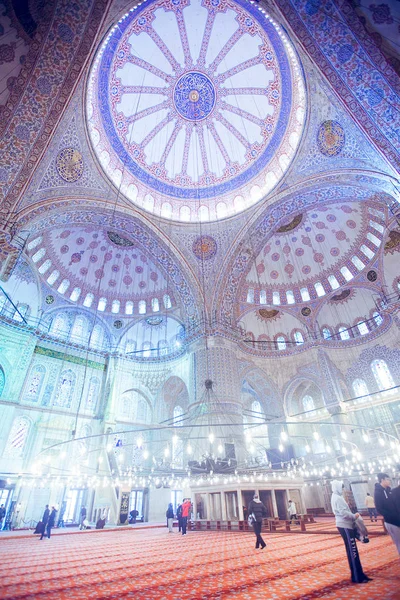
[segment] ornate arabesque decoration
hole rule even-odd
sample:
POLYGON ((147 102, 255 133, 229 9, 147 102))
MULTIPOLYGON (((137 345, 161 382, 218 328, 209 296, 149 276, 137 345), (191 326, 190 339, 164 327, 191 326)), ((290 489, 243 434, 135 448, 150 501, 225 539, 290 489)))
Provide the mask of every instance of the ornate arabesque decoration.
POLYGON ((266 309, 260 309, 257 311, 262 320, 268 320, 273 319, 279 315, 279 311, 275 309, 270 309, 272 310, 266 309))
POLYGON ((292 231, 301 224, 301 223, 303 219, 303 213, 299 213, 301 214, 296 215, 291 221, 286 224, 281 225, 276 231, 276 233, 286 233, 292 231))
POLYGON ((130 247, 134 246, 134 243, 130 240, 129 239, 122 236, 115 232, 111 231, 107 231, 107 235, 110 240, 110 241, 119 246, 126 247, 130 247))
POLYGON ((330 299, 330 302, 340 302, 350 297, 351 291, 350 289, 346 289, 341 292, 341 293, 333 295, 330 299))
POLYGON ((345 143, 345 133, 343 127, 337 121, 331 120, 327 120, 320 125, 317 134, 317 145, 320 152, 325 156, 330 157, 337 156, 343 148, 345 143))
POLYGON ((384 249, 385 254, 389 253, 393 254, 395 252, 393 251, 398 251, 400 247, 400 231, 396 230, 391 230, 389 234, 388 238, 385 244, 384 249))
POLYGON ((61 150, 57 156, 56 161, 56 169, 61 178, 70 183, 74 183, 80 179, 83 173, 84 165, 82 154, 75 148, 68 147, 61 150))

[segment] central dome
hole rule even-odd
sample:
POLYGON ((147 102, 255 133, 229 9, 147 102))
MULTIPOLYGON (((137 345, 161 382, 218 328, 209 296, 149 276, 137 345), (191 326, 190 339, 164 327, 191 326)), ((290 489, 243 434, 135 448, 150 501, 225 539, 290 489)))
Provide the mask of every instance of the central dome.
POLYGON ((131 9, 112 30, 97 54, 89 79, 87 108, 89 132, 94 149, 106 174, 127 198, 144 209, 167 218, 186 221, 215 220, 238 213, 263 198, 280 180, 291 162, 301 137, 305 110, 305 94, 298 61, 285 34, 263 10, 244 0, 151 0, 131 9))

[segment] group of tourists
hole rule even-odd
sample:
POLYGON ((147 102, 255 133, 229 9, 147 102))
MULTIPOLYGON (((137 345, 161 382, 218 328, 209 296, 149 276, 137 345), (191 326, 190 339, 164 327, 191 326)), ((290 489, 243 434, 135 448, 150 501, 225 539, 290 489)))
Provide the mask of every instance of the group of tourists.
MULTIPOLYGON (((186 535, 187 529, 187 525, 188 519, 192 510, 192 504, 190 498, 184 498, 182 504, 178 504, 176 512, 176 516, 178 523, 178 532, 182 532, 182 535, 186 535)), ((166 513, 167 525, 169 533, 173 533, 173 523, 175 515, 172 503, 169 503, 166 513)))
MULTIPOLYGON (((343 495, 344 485, 342 481, 333 480, 331 484, 332 489, 331 504, 335 519, 336 526, 344 542, 351 574, 352 583, 367 583, 372 580, 362 569, 356 541, 369 542, 368 534, 362 518, 358 512, 353 513, 343 495)), ((367 493, 366 504, 371 521, 377 521, 378 513, 383 516, 385 527, 392 539, 400 556, 400 485, 392 490, 390 477, 385 473, 379 473, 373 497, 367 493)), ((262 550, 267 546, 261 535, 263 518, 268 516, 268 511, 256 492, 248 507, 248 518, 254 530, 256 537, 256 543, 255 548, 262 550)), ((288 511, 290 519, 297 518, 295 503, 289 500, 288 511)))

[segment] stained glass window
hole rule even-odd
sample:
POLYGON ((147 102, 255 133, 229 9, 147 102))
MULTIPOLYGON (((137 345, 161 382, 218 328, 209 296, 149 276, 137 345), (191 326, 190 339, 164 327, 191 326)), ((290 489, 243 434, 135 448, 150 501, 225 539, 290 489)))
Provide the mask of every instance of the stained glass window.
POLYGON ((64 313, 58 313, 52 323, 51 328, 51 333, 56 336, 64 337, 68 334, 69 330, 69 321, 67 315, 64 313))
POLYGON ((363 335, 364 335, 368 334, 369 330, 367 325, 365 321, 361 321, 357 323, 357 326, 360 334, 363 335))
POLYGON ((74 322, 71 333, 71 339, 75 342, 79 342, 83 343, 87 338, 88 324, 87 319, 82 315, 77 315, 74 322))
POLYGON ((148 406, 146 401, 143 397, 139 396, 138 395, 137 404, 137 421, 143 422, 147 422, 148 418, 148 406))
POLYGON ((138 310, 139 314, 145 314, 146 312, 146 301, 142 300, 140 300, 138 304, 138 310))
POLYGON ((343 327, 339 327, 338 331, 341 339, 344 340, 346 340, 350 339, 350 335, 347 327, 341 326, 343 327))
POLYGON ((372 372, 378 385, 381 390, 384 390, 395 387, 395 383, 391 374, 389 368, 387 364, 383 359, 377 359, 371 362, 371 366, 372 372))
POLYGON ((172 306, 171 300, 169 295, 168 294, 164 294, 163 299, 164 307, 167 309, 171 308, 172 306))
POLYGON ((38 402, 38 401, 43 384, 46 372, 45 367, 41 365, 37 365, 33 367, 28 384, 26 388, 25 399, 31 402, 38 402))
POLYGON ((305 395, 302 400, 303 409, 306 413, 307 412, 315 410, 315 403, 313 398, 309 395, 305 395))
POLYGON ((304 343, 304 339, 303 334, 299 331, 295 331, 294 334, 294 339, 297 344, 302 344, 304 343))
POLYGON ((249 288, 247 294, 247 303, 254 303, 254 290, 253 288, 249 288))
POLYGON ((328 277, 328 281, 332 289, 333 290, 334 290, 340 287, 340 285, 335 276, 335 275, 329 275, 328 277))
POLYGON ((71 408, 72 399, 75 385, 76 376, 70 369, 62 372, 59 380, 55 397, 53 403, 54 406, 58 406, 66 408, 71 408))
POLYGON ((159 307, 159 302, 158 298, 153 298, 152 301, 152 308, 153 312, 158 312, 160 308, 159 307))
POLYGON ((366 382, 362 379, 355 379, 352 384, 353 392, 355 397, 365 396, 369 394, 369 391, 366 382))
POLYGON ((83 305, 88 308, 90 308, 92 304, 94 299, 94 295, 91 293, 87 293, 85 298, 83 302, 83 305))
POLYGON ((100 349, 102 347, 104 336, 104 332, 102 327, 98 322, 93 328, 93 329, 90 336, 89 342, 91 347, 100 349))
POLYGON ((182 417, 184 413, 183 409, 180 405, 176 405, 174 408, 173 413, 173 425, 177 427, 183 426, 182 417))
POLYGON ((23 452, 27 439, 30 427, 30 423, 26 417, 17 417, 14 421, 10 432, 7 440, 3 456, 7 457, 20 458, 23 456, 23 452))
POLYGON ((309 291, 307 287, 303 288, 301 288, 300 291, 302 300, 305 302, 310 300, 310 296, 309 291))
POLYGON ((5 384, 5 375, 3 370, 1 366, 0 367, 0 398, 4 390, 5 384))
POLYGON ((100 383, 99 379, 96 377, 92 377, 89 382, 88 392, 86 399, 85 407, 89 409, 94 409, 96 405, 99 391, 100 383))
POLYGON ((282 350, 286 349, 286 341, 284 337, 285 336, 279 336, 276 338, 277 346, 278 350, 282 350))
POLYGON ((323 335, 324 339, 330 339, 332 335, 332 333, 330 329, 326 327, 325 326, 322 330, 323 335))

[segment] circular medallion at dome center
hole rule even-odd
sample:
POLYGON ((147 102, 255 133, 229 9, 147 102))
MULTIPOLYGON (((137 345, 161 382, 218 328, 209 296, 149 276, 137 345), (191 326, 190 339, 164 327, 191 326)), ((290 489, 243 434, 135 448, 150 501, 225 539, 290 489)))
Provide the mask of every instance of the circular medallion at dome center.
POLYGON ((180 115, 184 118, 191 121, 199 121, 205 119, 212 111, 214 107, 216 96, 214 87, 210 79, 202 73, 193 71, 184 74, 179 78, 175 86, 173 99, 175 108, 180 115))

